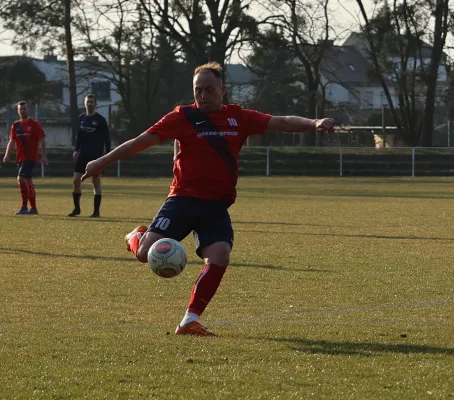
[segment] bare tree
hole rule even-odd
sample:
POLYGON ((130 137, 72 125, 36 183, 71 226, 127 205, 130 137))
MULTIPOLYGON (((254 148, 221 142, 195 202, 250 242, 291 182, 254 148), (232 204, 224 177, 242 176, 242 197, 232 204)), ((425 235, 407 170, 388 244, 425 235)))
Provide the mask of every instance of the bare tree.
POLYGON ((394 0, 390 9, 386 4, 375 18, 369 19, 362 0, 357 0, 364 22, 363 27, 363 33, 367 43, 367 55, 373 65, 376 76, 380 81, 388 102, 389 108, 399 134, 407 144, 416 145, 430 146, 432 142, 432 135, 439 69, 444 56, 443 49, 445 44, 449 18, 448 6, 449 0, 438 0, 434 3, 420 0, 398 2, 394 0), (433 44, 429 47, 424 39, 433 44))
POLYGON ((242 45, 249 43, 256 35, 258 25, 272 18, 268 17, 260 21, 256 20, 248 11, 254 0, 139 0, 147 15, 149 24, 161 33, 179 44, 182 51, 190 64, 194 65, 204 63, 210 60, 219 62, 222 66, 229 61, 232 55, 240 49, 242 45))
POLYGON ((112 82, 122 100, 121 104, 126 114, 128 123, 120 128, 130 134, 140 132, 156 120, 157 116, 168 110, 168 105, 163 105, 160 99, 164 83, 163 78, 166 72, 172 68, 174 55, 178 50, 171 40, 162 41, 158 32, 153 25, 149 24, 143 9, 139 3, 122 0, 117 0, 106 3, 92 0, 79 9, 76 25, 86 44, 81 50, 88 58, 95 56, 101 61, 93 63, 92 67, 98 77, 112 82))
POLYGON ((78 128, 77 98, 76 89, 76 81, 74 63, 74 52, 72 36, 72 20, 71 11, 74 4, 74 0, 66 0, 62 1, 52 0, 42 0, 38 1, 28 0, 24 0, 19 2, 6 2, 0 9, 0 18, 4 19, 4 24, 6 28, 13 30, 17 34, 13 37, 12 44, 24 50, 33 50, 39 47, 44 53, 50 49, 61 48, 61 42, 65 44, 61 51, 67 56, 68 85, 70 92, 70 110, 73 142, 78 128))
MULTIPOLYGON (((319 100, 322 83, 320 66, 326 50, 333 45, 334 39, 329 40, 335 33, 330 27, 329 8, 329 0, 318 0, 314 1, 300 0, 270 0, 271 13, 276 14, 276 24, 281 33, 283 38, 288 44, 288 50, 294 55, 296 63, 302 66, 303 72, 302 76, 307 98, 307 113, 309 117, 316 118, 318 113, 319 100)), ((316 145, 316 131, 305 136, 307 145, 316 145)))

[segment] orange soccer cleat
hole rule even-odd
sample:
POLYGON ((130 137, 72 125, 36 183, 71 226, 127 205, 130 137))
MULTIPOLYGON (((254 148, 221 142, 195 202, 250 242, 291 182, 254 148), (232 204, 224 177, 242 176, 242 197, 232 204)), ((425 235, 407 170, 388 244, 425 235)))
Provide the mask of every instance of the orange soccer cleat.
POLYGON ((206 336, 216 336, 214 332, 213 332, 196 321, 194 321, 182 327, 178 326, 175 332, 175 334, 180 335, 185 335, 206 336))
POLYGON ((125 243, 127 251, 131 251, 129 240, 133 235, 139 232, 143 234, 144 233, 146 232, 148 228, 145 226, 141 225, 137 227, 125 236, 125 243))

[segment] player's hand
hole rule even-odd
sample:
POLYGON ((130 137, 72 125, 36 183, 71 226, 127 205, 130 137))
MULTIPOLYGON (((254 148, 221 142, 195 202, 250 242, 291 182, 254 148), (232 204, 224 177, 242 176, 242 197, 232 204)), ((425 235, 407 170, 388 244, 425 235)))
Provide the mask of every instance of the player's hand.
POLYGON ((6 156, 4 156, 3 159, 3 163, 7 164, 9 161, 8 157, 6 156))
POLYGON ((41 159, 41 161, 44 166, 48 166, 48 161, 46 156, 42 156, 41 159))
POLYGON ((97 160, 93 160, 95 161, 91 161, 87 164, 85 172, 81 179, 83 182, 86 178, 91 177, 96 177, 100 176, 103 168, 97 160))
POLYGON ((322 119, 317 119, 315 123, 316 129, 318 131, 326 132, 330 133, 334 132, 335 120, 331 118, 326 118, 322 119))
POLYGON ((73 159, 77 161, 79 157, 79 153, 78 151, 74 151, 73 154, 73 159))

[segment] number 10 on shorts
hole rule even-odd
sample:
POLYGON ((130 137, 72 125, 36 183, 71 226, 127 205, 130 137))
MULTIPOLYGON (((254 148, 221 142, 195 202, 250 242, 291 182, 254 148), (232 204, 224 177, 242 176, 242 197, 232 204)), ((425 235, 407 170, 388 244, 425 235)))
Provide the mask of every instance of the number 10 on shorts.
POLYGON ((168 218, 162 217, 158 217, 154 223, 153 222, 154 228, 160 229, 164 231, 165 230, 169 227, 170 223, 170 219, 168 218))

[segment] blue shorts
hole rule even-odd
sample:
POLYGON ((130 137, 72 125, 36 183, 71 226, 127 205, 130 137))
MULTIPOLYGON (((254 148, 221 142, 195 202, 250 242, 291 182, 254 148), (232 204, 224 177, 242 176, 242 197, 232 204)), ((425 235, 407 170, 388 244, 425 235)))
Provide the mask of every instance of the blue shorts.
POLYGON ((25 160, 25 161, 18 163, 18 176, 25 178, 30 179, 33 177, 33 171, 37 163, 35 161, 29 160, 25 160))
POLYGON ((148 231, 157 233, 169 238, 181 241, 192 232, 195 240, 196 250, 197 255, 201 257, 201 250, 206 247, 217 242, 227 242, 232 248, 234 235, 227 204, 224 200, 205 200, 192 197, 180 196, 167 198, 150 225, 148 231))

